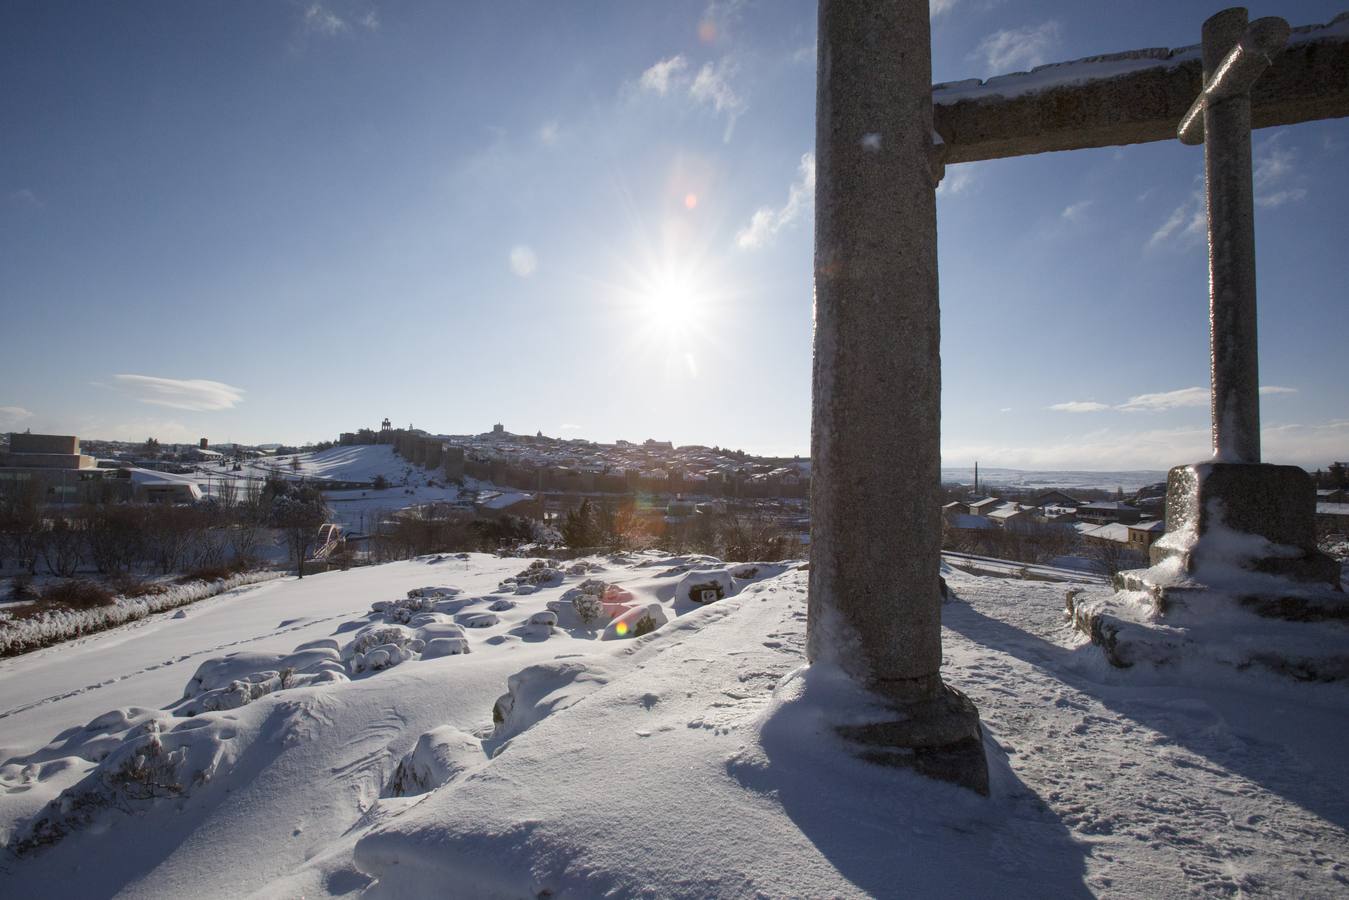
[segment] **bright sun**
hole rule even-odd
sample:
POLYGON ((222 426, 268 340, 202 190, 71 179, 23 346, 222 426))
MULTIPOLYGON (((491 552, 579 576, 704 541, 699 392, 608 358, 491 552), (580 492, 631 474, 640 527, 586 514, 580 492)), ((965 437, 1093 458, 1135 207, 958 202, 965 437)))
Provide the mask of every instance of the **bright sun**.
POLYGON ((686 278, 667 273, 654 281, 643 293, 643 312, 648 324, 672 337, 682 337, 701 315, 699 297, 686 278))

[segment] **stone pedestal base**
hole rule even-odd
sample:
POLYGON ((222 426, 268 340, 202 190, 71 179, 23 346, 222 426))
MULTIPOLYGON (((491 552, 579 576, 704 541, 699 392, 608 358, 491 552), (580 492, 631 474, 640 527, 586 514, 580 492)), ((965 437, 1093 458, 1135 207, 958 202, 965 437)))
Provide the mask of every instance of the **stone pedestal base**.
POLYGON ((1169 472, 1166 508, 1166 535, 1152 546, 1150 554, 1154 567, 1170 558, 1178 560, 1182 571, 1188 575, 1202 574, 1205 568, 1238 566, 1244 570, 1278 576, 1296 582, 1325 584, 1339 589, 1340 564, 1317 549, 1315 534, 1315 486, 1305 471, 1295 466, 1209 462, 1175 467, 1169 472))
POLYGON ((1202 677, 1202 669, 1213 664, 1238 670, 1261 668, 1300 680, 1331 681, 1349 679, 1349 595, 1325 585, 1309 585, 1266 574, 1238 571, 1206 583, 1183 573, 1174 559, 1149 569, 1122 572, 1116 579, 1117 593, 1099 600, 1070 595, 1066 611, 1073 625, 1100 647, 1109 663, 1125 669, 1140 663, 1185 670, 1202 677))
POLYGON ((894 706, 896 719, 860 725, 840 726, 835 730, 846 740, 855 745, 859 756, 873 763, 911 769, 925 776, 953 783, 987 796, 989 792, 989 776, 982 741, 982 731, 976 706, 964 694, 943 684, 935 699, 894 706))

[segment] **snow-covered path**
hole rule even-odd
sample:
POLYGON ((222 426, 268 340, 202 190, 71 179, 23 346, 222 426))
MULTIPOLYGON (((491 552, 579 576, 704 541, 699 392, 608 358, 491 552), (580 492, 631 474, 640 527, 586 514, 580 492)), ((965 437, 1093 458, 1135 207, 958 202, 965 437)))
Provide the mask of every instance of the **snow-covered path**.
POLYGON ((1299 684, 1259 673, 1200 671, 1165 674, 1111 669, 1093 648, 1083 646, 1055 613, 1062 605, 1063 587, 962 576, 951 581, 964 601, 945 606, 947 677, 975 699, 987 729, 999 739, 1015 771, 1090 850, 1087 884, 1095 893, 1166 896, 1177 894, 1327 896, 1349 889, 1349 767, 1341 750, 1349 739, 1349 695, 1342 686, 1299 684))

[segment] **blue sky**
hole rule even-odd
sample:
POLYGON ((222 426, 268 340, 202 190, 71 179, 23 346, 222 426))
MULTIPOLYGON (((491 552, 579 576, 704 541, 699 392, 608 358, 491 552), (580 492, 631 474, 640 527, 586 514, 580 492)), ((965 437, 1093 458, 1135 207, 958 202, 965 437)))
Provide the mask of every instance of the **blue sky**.
MULTIPOLYGON (((10 0, 0 7, 0 427, 133 439, 294 442, 327 438, 384 417, 445 433, 482 432, 498 421, 520 432, 717 444, 768 453, 805 453, 809 446, 815 3, 810 0, 418 3, 360 0, 100 4, 10 0)), ((939 198, 943 326, 943 462, 1038 468, 1160 468, 1207 455, 1207 290, 1199 186, 1203 151, 1173 142, 949 167, 939 198)), ((1311 465, 1349 457, 1349 354, 1343 347, 1349 124, 1341 120, 1255 133, 1265 457, 1311 465)), ((934 81, 986 76, 1098 53, 1195 43, 1214 2, 934 0, 934 81)), ((1329 21, 1343 2, 1251 3, 1252 15, 1284 14, 1296 25, 1329 21)))

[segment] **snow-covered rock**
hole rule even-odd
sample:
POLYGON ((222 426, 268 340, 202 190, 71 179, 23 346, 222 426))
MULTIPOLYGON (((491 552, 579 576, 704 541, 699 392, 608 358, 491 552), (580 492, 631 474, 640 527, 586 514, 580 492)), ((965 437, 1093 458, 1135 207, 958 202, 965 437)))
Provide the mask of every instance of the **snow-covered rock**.
POLYGON ((735 578, 730 570, 722 569, 703 571, 690 571, 681 578, 675 590, 676 599, 701 604, 712 603, 733 595, 736 591, 735 578))
POLYGON ((467 638, 460 636, 435 637, 427 642, 421 653, 421 660, 429 660, 446 656, 463 655, 471 652, 471 648, 467 638))
POLYGON ((444 725, 422 734, 413 749, 399 763, 387 791, 388 796, 406 796, 424 793, 448 783, 462 774, 482 764, 486 760, 481 740, 452 726, 444 725))
POLYGON ((659 603, 651 603, 630 609, 613 619, 605 628, 601 635, 601 640, 609 640, 639 637, 655 630, 669 622, 664 609, 659 603))

